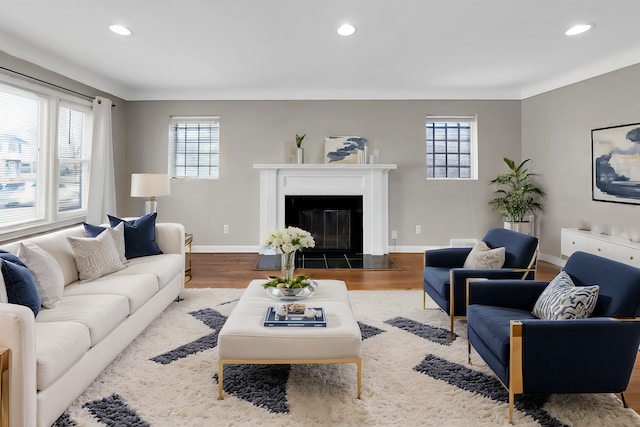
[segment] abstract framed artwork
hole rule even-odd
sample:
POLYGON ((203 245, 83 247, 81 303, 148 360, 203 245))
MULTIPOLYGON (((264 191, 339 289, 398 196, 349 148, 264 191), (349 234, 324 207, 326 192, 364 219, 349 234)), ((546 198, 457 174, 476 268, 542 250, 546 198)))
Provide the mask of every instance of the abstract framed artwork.
POLYGON ((355 164, 359 163, 358 158, 358 153, 361 152, 361 158, 367 158, 364 154, 368 142, 367 138, 356 136, 331 136, 325 138, 325 163, 346 163, 355 164))
POLYGON ((592 139, 592 200, 597 201, 632 204, 640 204, 640 123, 603 128, 592 129, 591 133, 592 139))

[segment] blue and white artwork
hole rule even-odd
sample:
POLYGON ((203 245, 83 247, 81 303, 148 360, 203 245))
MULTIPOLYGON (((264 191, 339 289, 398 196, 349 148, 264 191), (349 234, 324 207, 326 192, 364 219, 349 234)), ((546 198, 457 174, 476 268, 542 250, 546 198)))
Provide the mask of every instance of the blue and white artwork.
POLYGON ((640 123, 635 124, 623 125, 613 127, 596 129, 592 129, 592 177, 593 181, 592 190, 593 200, 623 203, 640 204, 640 123))
POLYGON ((360 151, 364 154, 365 148, 367 145, 367 138, 356 136, 331 136, 325 138, 325 163, 358 163, 358 152, 360 151))

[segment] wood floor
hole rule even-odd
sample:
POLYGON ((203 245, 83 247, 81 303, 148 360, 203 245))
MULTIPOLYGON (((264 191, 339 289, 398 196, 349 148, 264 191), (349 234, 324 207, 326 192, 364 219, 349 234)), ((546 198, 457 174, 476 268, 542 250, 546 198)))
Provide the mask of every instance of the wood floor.
MULTIPOLYGON (((423 261, 422 254, 416 253, 393 253, 389 255, 397 268, 393 270, 333 269, 296 269, 297 274, 306 274, 316 279, 337 279, 345 281, 349 290, 409 290, 422 289, 422 275, 423 261)), ((194 253, 192 257, 192 280, 186 284, 186 288, 245 288, 251 279, 262 278, 274 274, 279 274, 278 270, 254 270, 259 254, 251 253, 236 253, 212 254, 194 253)), ((640 413, 640 358, 637 358, 630 384, 625 395, 629 407, 640 413)), ((537 280, 550 280, 560 271, 557 266, 539 261, 536 276, 537 280)))

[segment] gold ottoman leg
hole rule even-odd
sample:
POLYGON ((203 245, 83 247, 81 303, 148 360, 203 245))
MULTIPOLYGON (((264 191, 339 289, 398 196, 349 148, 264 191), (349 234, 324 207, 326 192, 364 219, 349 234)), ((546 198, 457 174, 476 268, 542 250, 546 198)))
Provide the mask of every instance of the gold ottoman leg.
POLYGON ((223 398, 223 367, 224 363, 223 362, 219 360, 218 363, 218 392, 219 390, 218 400, 222 400, 223 398))

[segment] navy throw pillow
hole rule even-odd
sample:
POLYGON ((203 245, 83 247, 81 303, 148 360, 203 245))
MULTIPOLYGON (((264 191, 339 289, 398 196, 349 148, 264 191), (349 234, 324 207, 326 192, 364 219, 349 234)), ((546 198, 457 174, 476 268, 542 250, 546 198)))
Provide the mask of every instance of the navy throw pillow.
POLYGON ((116 227, 120 222, 124 223, 125 251, 125 257, 128 259, 145 256, 163 254, 156 241, 156 234, 155 230, 157 213, 153 213, 141 217, 132 221, 129 221, 109 215, 108 216, 111 227, 116 227))
POLYGON ((89 237, 95 238, 96 237, 106 229, 106 227, 88 224, 89 223, 84 223, 84 228, 87 235, 89 237))
POLYGON ((17 304, 26 306, 32 310, 35 317, 40 311, 41 301, 35 281, 31 272, 19 258, 8 252, 2 251, 0 254, 0 264, 9 303, 17 304))

